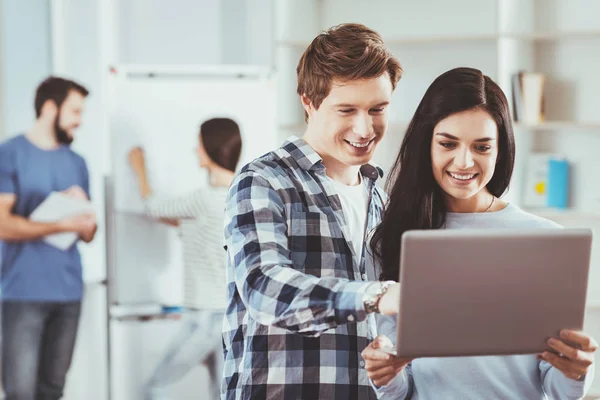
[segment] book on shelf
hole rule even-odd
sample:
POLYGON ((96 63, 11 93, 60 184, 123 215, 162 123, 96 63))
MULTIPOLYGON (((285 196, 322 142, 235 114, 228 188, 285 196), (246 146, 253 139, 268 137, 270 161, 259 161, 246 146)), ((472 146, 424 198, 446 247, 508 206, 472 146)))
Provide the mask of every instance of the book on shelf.
POLYGON ((519 71, 513 75, 511 80, 513 105, 513 116, 515 121, 522 122, 528 124, 536 124, 544 121, 544 91, 545 75, 541 73, 519 71))
POLYGON ((543 208, 566 209, 568 205, 569 185, 569 163, 565 158, 559 155, 550 153, 531 153, 528 160, 525 182, 525 187, 523 203, 526 207, 533 208, 543 208))

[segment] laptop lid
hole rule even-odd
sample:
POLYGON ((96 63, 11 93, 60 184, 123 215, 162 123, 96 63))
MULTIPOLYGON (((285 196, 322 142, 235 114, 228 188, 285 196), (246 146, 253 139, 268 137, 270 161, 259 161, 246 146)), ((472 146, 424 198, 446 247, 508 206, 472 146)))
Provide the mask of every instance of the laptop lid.
POLYGON ((541 229, 533 230, 483 229, 477 230, 465 229, 461 230, 418 230, 406 232, 402 238, 400 311, 398 315, 397 355, 404 357, 433 357, 540 353, 547 348, 546 341, 551 336, 556 337, 562 328, 583 329, 592 236, 589 229, 541 229))

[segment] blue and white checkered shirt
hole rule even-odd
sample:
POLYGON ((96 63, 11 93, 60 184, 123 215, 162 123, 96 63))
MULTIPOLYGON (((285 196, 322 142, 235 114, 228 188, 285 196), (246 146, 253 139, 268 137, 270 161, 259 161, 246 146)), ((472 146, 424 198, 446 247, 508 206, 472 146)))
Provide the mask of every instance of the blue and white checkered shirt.
MULTIPOLYGON (((372 338, 372 329, 364 309, 362 297, 368 282, 376 279, 369 249, 365 245, 361 257, 355 257, 338 195, 333 190, 320 156, 303 139, 291 138, 280 148, 246 165, 232 183, 226 205, 225 240, 227 251, 228 304, 223 329, 225 362, 222 398, 229 400, 261 399, 360 400, 375 399, 360 353, 372 338)), ((375 181, 382 176, 382 170, 367 163, 360 170, 369 191, 369 205, 365 230, 369 233, 380 222, 384 198, 384 192, 375 186, 375 181)))

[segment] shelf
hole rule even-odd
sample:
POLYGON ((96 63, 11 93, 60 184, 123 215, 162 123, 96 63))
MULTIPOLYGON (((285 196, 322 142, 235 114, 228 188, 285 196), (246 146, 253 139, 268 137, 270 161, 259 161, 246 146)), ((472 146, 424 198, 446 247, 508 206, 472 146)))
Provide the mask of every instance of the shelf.
POLYGON ((600 311, 600 301, 592 301, 587 303, 586 304, 586 309, 590 310, 599 311, 600 311))
POLYGON ((437 43, 464 42, 481 42, 498 40, 501 36, 494 34, 477 34, 475 35, 450 35, 430 36, 397 38, 385 40, 385 43, 389 46, 404 44, 414 44, 437 43))
MULTIPOLYGON (((450 35, 421 36, 388 38, 384 38, 386 44, 390 46, 405 44, 446 43, 455 42, 477 42, 494 41, 502 39, 510 39, 530 41, 547 41, 577 39, 588 38, 600 38, 600 30, 592 30, 588 31, 555 32, 537 33, 528 33, 476 34, 450 35)), ((276 46, 287 47, 307 47, 310 42, 301 40, 281 40, 276 42, 276 46)))
POLYGON ((508 33, 499 35, 501 38, 514 39, 520 40, 543 41, 566 40, 572 39, 591 38, 600 38, 600 31, 596 30, 591 30, 589 31, 575 31, 536 33, 508 33))
POLYGON ((560 130, 564 129, 583 130, 596 130, 600 131, 600 122, 588 122, 566 121, 546 121, 539 123, 535 124, 531 124, 520 122, 513 122, 513 126, 517 128, 529 129, 538 130, 560 130))

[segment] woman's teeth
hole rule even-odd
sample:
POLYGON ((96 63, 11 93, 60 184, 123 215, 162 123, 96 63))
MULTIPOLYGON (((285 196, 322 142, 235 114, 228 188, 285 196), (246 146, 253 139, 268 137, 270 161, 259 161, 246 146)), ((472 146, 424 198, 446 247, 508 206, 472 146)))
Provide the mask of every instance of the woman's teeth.
POLYGON ((461 180, 469 180, 473 178, 476 174, 458 174, 449 172, 450 176, 451 176, 456 179, 461 180))

